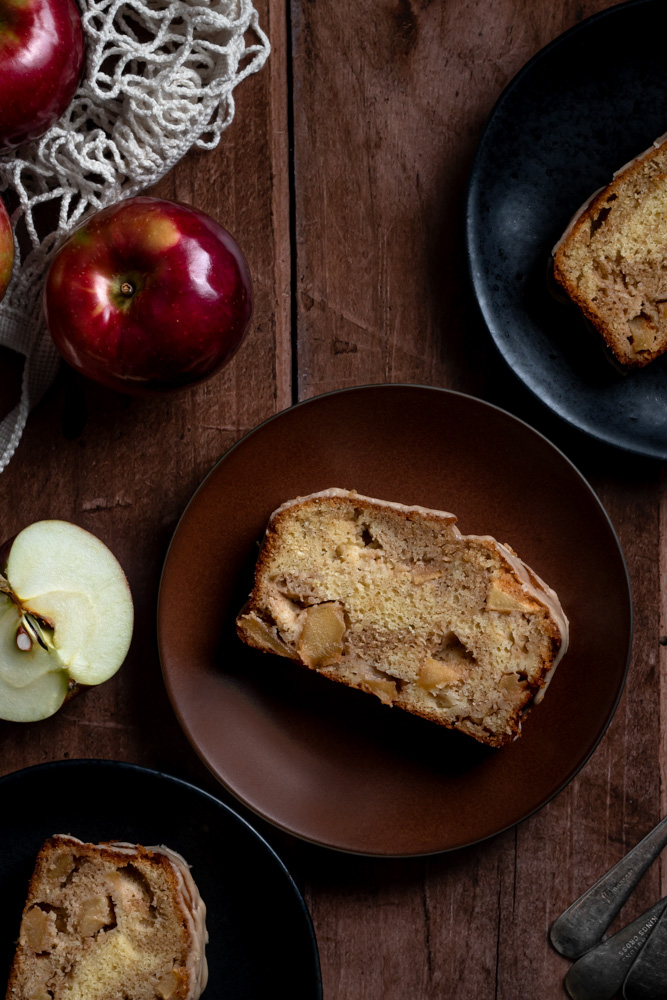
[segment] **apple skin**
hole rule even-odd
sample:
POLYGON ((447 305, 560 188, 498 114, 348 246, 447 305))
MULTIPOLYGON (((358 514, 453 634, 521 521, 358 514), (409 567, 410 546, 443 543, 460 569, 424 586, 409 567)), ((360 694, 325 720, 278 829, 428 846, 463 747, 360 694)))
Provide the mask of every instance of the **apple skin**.
POLYGON ((12 273, 14 260, 14 242, 13 233, 9 217, 2 199, 0 197, 0 302, 4 296, 10 281, 12 273))
POLYGON ((183 387, 209 378, 231 359, 244 338, 252 312, 252 283, 246 260, 232 236, 212 218, 197 209, 179 203, 140 196, 130 199, 96 213, 72 234, 57 253, 48 273, 44 301, 47 324, 56 346, 67 362, 83 375, 119 392, 144 395, 183 387))
POLYGON ((0 0, 0 153, 43 135, 61 116, 70 104, 78 85, 83 64, 84 47, 80 13, 73 0, 0 0))
POLYGON ((0 719, 15 722, 39 721, 52 715, 81 688, 100 684, 112 677, 124 662, 131 641, 133 628, 133 602, 125 574, 110 550, 94 535, 71 523, 50 520, 33 523, 0 546, 0 719))

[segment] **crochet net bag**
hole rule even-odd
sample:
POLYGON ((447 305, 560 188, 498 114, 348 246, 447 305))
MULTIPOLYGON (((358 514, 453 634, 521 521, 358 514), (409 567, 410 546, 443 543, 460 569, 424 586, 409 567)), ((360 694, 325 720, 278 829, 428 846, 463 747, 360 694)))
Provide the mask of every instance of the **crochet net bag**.
POLYGON ((42 318, 41 299, 50 257, 63 236, 75 228, 84 215, 134 195, 161 178, 193 146, 211 150, 234 117, 234 88, 248 75, 261 69, 271 50, 251 0, 79 0, 86 50, 86 65, 82 82, 66 114, 41 138, 0 157, 0 191, 12 190, 19 203, 11 216, 17 237, 17 260, 11 285, 0 307, 0 342, 25 356, 20 404, 0 423, 0 473, 16 451, 28 414, 54 379, 60 362, 42 318), (45 216, 52 220, 44 232, 39 220, 45 216))

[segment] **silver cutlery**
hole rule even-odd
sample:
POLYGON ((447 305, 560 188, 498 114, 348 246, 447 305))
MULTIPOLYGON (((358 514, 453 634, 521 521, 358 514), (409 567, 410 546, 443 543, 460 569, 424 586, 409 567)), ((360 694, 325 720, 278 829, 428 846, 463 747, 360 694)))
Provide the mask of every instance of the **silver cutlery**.
POLYGON ((651 931, 645 946, 634 962, 627 975, 623 987, 623 997, 627 1000, 663 1000, 667 995, 667 916, 664 910, 654 929, 651 931))
POLYGON ((565 979, 565 986, 572 1000, 610 1000, 620 992, 630 967, 639 953, 643 949, 667 906, 666 896, 650 909, 621 930, 590 950, 577 961, 572 966, 565 979))
MULTIPOLYGON (((667 843, 667 817, 665 817, 646 837, 567 909, 552 925, 550 939, 555 949, 567 957, 577 959, 599 942, 607 928, 625 903, 648 868, 667 843)), ((667 996, 667 985, 663 994, 667 996)))

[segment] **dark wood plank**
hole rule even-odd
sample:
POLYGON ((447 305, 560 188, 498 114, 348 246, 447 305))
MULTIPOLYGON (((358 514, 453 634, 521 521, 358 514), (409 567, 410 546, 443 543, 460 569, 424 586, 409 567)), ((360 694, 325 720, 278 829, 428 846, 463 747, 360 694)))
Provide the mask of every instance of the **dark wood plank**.
MULTIPOLYGON (((667 482, 656 467, 594 446, 549 417, 500 367, 478 318, 467 284, 462 233, 465 185, 472 155, 485 118, 506 82, 541 46, 578 20, 609 5, 605 0, 568 0, 540 5, 520 0, 362 0, 357 4, 261 1, 260 14, 274 45, 268 66, 239 88, 236 120, 214 153, 192 154, 157 187, 157 194, 194 203, 227 224, 247 253, 255 280, 256 306, 253 333, 230 367, 212 382, 178 396, 148 401, 126 400, 65 374, 32 416, 18 454, 0 480, 3 538, 39 517, 64 517, 88 527, 110 544, 128 570, 138 609, 136 636, 127 664, 117 677, 44 723, 24 727, 0 724, 0 772, 67 756, 101 756, 154 765, 216 788, 179 730, 163 689, 155 651, 154 614, 160 568, 170 535, 190 494, 211 464, 246 430, 291 402, 290 253, 294 256, 298 399, 346 385, 389 380, 420 381, 472 392, 520 414, 552 438, 590 477, 620 534, 635 591, 636 640, 627 690, 600 748, 565 792, 518 828, 462 852, 428 859, 379 861, 337 855, 300 843, 257 822, 304 886, 318 937, 327 1000, 560 997, 568 964, 549 949, 545 933, 557 913, 640 838, 667 808, 667 755, 660 728, 667 709, 662 637, 667 630, 667 482), (292 79, 294 200, 289 200, 288 76, 292 79), (290 248, 289 210, 296 240, 290 248)), ((667 890, 667 880, 656 865, 627 908, 628 920, 667 890)), ((5 370, 0 383, 4 403, 9 391, 5 370)))
POLYGON ((204 771, 182 735, 166 699, 158 664, 155 637, 155 609, 160 570, 168 542, 183 508, 204 474, 234 441, 259 422, 290 403, 289 246, 286 103, 285 12, 260 3, 261 22, 271 33, 276 51, 262 72, 245 80, 238 88, 236 117, 215 152, 192 153, 155 188, 156 195, 192 203, 221 221, 236 237, 247 256, 254 280, 255 310, 248 339, 231 364, 212 381, 177 395, 141 400, 120 397, 65 371, 31 418, 17 454, 0 480, 1 534, 7 538, 35 519, 54 517, 71 520, 96 533, 113 549, 127 572, 135 600, 136 618, 135 636, 128 660, 117 676, 102 687, 88 691, 50 720, 28 726, 0 724, 0 770, 6 772, 48 759, 94 756, 131 760, 201 777, 204 771))
MULTIPOLYGON (((613 723, 595 755, 570 787, 538 815, 492 841, 450 857, 385 865, 345 859, 309 867, 308 892, 322 953, 327 998, 472 997, 563 996, 562 979, 569 965, 547 945, 547 931, 555 916, 645 833, 660 817, 660 724, 657 673, 659 606, 658 530, 659 490, 655 467, 625 459, 571 433, 548 415, 502 370, 478 318, 468 285, 463 236, 465 188, 472 156, 486 116, 506 83, 537 50, 573 23, 611 4, 598 2, 533 5, 514 0, 438 4, 398 0, 342 6, 326 1, 316 4, 293 1, 297 267, 298 398, 344 386, 377 381, 419 381, 474 393, 518 413, 553 438, 592 479, 620 534, 630 568, 638 613, 630 681, 613 723)), ((659 898, 659 871, 656 865, 628 905, 622 924, 659 898)))
POLYGON ((486 338, 470 335, 477 311, 469 295, 463 235, 465 192, 471 161, 484 121, 505 85, 537 50, 575 22, 611 4, 602 0, 534 4, 520 0, 455 0, 439 4, 424 0, 382 0, 343 6, 333 0, 292 0, 294 89, 297 258, 296 280, 299 398, 337 387, 381 381, 417 381, 483 394, 497 367, 486 338))

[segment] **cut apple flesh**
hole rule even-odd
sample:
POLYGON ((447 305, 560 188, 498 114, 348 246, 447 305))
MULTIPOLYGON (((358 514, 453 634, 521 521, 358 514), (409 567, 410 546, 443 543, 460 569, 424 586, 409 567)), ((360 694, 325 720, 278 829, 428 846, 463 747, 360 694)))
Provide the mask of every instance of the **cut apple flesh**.
MULTIPOLYGON (((93 648, 96 616, 92 602, 85 595, 64 591, 53 591, 25 601, 23 606, 38 617, 54 623, 54 628, 51 638, 55 654, 72 675, 72 666, 81 659, 80 650, 85 650, 89 656, 93 648)), ((97 683, 77 678, 73 678, 83 683, 97 683)))
MULTIPOLYGON (((15 599, 23 609, 50 625, 49 638, 52 645, 48 652, 40 650, 52 665, 80 684, 93 685, 101 683, 113 675, 121 665, 128 651, 133 628, 133 606, 127 581, 117 560, 99 539, 75 525, 60 521, 41 521, 31 525, 18 534, 12 544, 4 573, 15 599)), ((28 653, 18 650, 14 630, 14 645, 20 657, 36 656, 35 647, 28 653)), ((19 623, 20 610, 16 608, 16 627, 19 623)))
POLYGON ((5 595, 0 595, 0 718, 10 721, 23 722, 47 718, 58 710, 64 701, 68 691, 68 675, 59 662, 35 641, 29 651, 19 649, 16 642, 17 631, 21 623, 20 611, 5 595))

